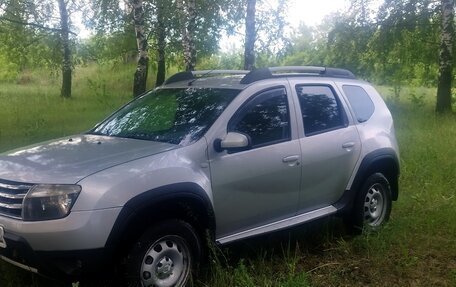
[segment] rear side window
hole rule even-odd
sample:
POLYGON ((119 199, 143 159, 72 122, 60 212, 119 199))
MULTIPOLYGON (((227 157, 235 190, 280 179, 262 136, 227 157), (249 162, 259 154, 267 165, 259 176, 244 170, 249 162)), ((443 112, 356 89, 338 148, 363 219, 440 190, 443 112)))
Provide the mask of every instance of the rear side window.
POLYGON ((302 86, 297 86, 297 92, 301 108, 305 135, 308 136, 344 127, 346 126, 346 118, 339 100, 329 86, 302 86))
POLYGON ((366 91, 362 87, 350 85, 344 85, 343 90, 354 112, 358 122, 366 122, 371 117, 374 112, 375 107, 372 101, 366 91))

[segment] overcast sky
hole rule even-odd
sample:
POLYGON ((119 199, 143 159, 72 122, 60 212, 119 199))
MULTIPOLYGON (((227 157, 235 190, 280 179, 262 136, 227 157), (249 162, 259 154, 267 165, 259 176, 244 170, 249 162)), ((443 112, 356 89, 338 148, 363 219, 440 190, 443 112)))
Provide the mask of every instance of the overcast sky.
POLYGON ((289 22, 293 27, 297 27, 301 21, 307 25, 312 26, 319 24, 325 16, 331 13, 339 10, 343 10, 348 4, 348 0, 289 0, 289 9, 288 13, 289 17, 289 22))
MULTIPOLYGON (((309 26, 314 26, 320 24, 324 17, 336 11, 343 10, 347 7, 349 0, 289 0, 288 5, 288 21, 291 27, 297 28, 302 21, 309 26)), ((226 39, 224 36, 220 45, 223 50, 228 50, 233 46, 241 46, 242 39, 226 39)), ((77 25, 80 29, 80 37, 85 38, 90 35, 89 31, 83 28, 81 23, 77 23, 81 20, 78 16, 76 20, 77 25)), ((276 0, 265 0, 271 3, 276 3, 276 0)))
MULTIPOLYGON (((288 0, 288 9, 287 13, 288 17, 287 20, 291 28, 297 28, 301 22, 302 22, 309 26, 315 26, 321 23, 325 16, 334 12, 342 10, 345 10, 349 2, 348 0, 288 0)), ((220 42, 221 51, 225 52, 234 49, 240 49, 243 44, 243 36, 239 35, 229 37, 223 36, 220 42)), ((273 6, 277 4, 277 0, 265 0, 273 6)), ((243 29, 241 29, 242 33, 243 29)))

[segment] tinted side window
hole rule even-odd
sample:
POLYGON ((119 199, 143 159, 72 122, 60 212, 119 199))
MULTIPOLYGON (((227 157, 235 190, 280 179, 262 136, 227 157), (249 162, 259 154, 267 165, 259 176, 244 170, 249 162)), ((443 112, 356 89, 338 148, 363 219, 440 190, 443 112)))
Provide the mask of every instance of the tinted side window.
POLYGON ((374 105, 372 101, 366 91, 362 88, 358 86, 344 85, 343 90, 346 95, 349 102, 354 112, 358 122, 365 122, 371 117, 374 112, 374 105))
POLYGON ((297 92, 301 108, 304 125, 304 130, 306 136, 327 131, 346 126, 345 114, 344 114, 338 99, 333 92, 332 89, 327 86, 297 86, 297 92))
POLYGON ((250 136, 253 147, 271 144, 291 139, 289 111, 287 97, 284 89, 280 88, 261 93, 243 107, 235 116, 229 126, 229 131, 239 132, 250 136))

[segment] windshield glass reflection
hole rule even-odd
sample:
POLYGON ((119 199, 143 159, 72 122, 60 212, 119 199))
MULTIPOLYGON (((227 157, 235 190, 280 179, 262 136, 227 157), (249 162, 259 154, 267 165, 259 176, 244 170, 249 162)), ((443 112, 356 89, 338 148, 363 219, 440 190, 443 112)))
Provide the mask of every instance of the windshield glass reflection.
POLYGON ((155 141, 181 145, 187 145, 199 139, 207 130, 228 105, 240 91, 231 89, 187 88, 185 89, 163 89, 155 90, 136 100, 129 103, 95 128, 90 133, 94 134, 130 138, 155 141))

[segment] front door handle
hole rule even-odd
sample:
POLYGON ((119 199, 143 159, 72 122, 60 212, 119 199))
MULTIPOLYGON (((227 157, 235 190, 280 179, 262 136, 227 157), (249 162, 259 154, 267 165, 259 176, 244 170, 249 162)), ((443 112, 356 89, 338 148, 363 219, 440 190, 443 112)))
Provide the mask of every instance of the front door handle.
POLYGON ((351 148, 355 146, 355 142, 346 142, 348 143, 344 143, 342 146, 342 148, 346 149, 351 148))
POLYGON ((291 155, 293 156, 288 156, 283 158, 282 161, 285 163, 289 163, 298 161, 300 157, 299 155, 291 155))

